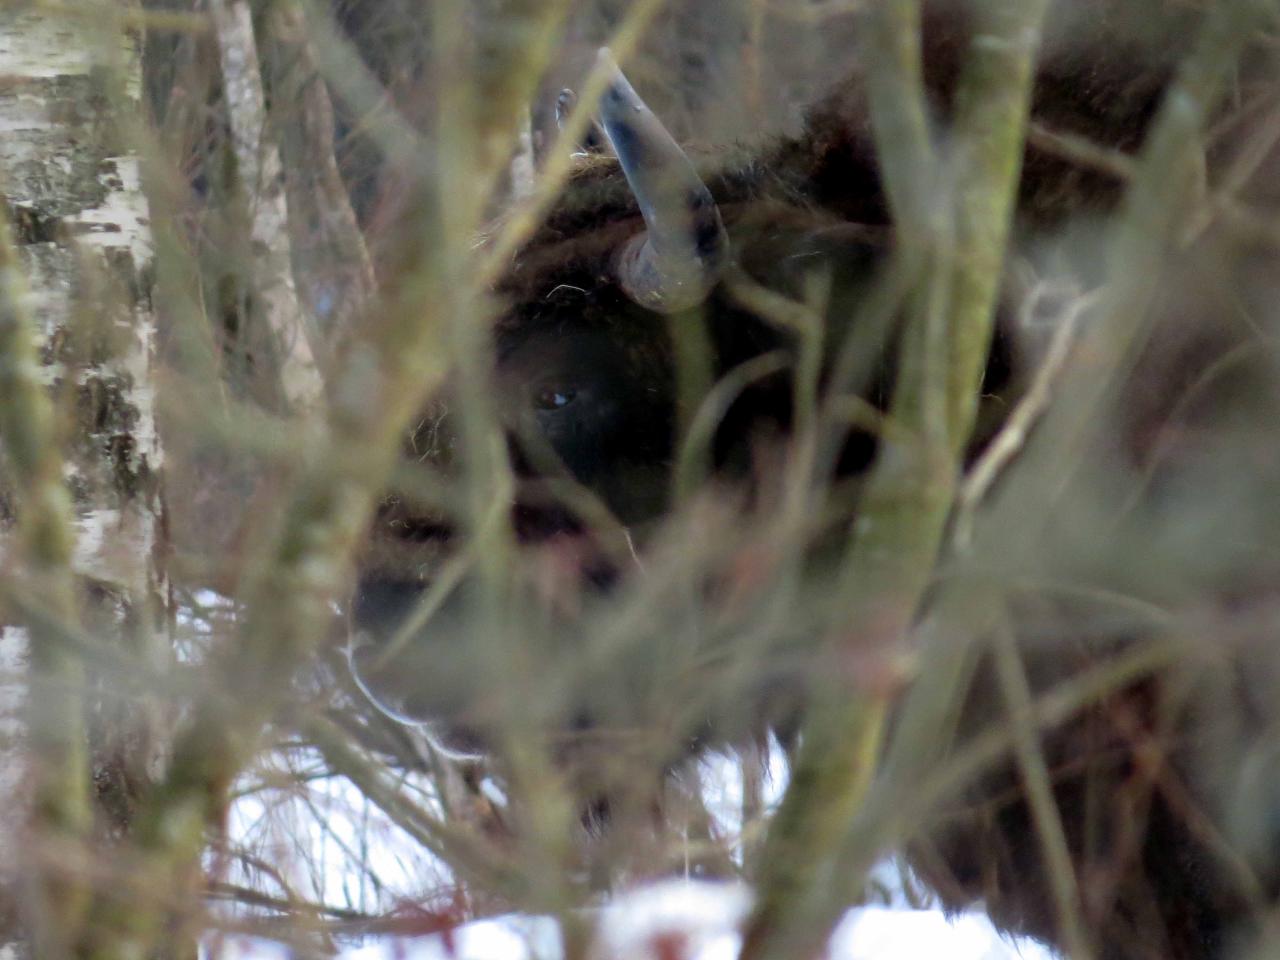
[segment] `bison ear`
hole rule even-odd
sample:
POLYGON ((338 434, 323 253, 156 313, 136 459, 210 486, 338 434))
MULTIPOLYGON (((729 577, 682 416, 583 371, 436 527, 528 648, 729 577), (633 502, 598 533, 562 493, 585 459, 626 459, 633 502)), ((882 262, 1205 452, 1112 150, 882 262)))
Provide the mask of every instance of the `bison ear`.
POLYGON ((729 256, 728 238, 714 200, 683 151, 638 95, 617 66, 607 48, 599 51, 601 66, 609 71, 610 83, 599 106, 601 125, 618 158, 645 222, 646 232, 629 240, 620 251, 614 265, 618 281, 628 296, 644 308, 668 314, 686 310, 703 302, 717 282, 729 256))

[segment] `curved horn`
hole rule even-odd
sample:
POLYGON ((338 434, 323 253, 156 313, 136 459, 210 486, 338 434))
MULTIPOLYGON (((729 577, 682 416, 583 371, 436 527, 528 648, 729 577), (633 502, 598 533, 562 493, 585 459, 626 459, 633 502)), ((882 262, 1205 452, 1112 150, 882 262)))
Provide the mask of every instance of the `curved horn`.
POLYGON ((599 110, 601 124, 617 156, 646 223, 646 232, 626 242, 615 264, 618 280, 628 296, 640 305, 661 313, 674 313, 701 304, 716 283, 729 255, 728 237, 713 199, 682 150, 637 94, 617 66, 607 48, 599 50, 600 65, 610 72, 610 86, 602 97, 599 110))

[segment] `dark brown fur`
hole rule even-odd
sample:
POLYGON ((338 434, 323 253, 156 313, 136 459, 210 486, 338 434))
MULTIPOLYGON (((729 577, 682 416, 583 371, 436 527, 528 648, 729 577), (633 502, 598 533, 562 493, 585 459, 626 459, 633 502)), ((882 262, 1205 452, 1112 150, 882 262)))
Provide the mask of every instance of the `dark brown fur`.
MULTIPOLYGON (((1275 898, 1280 810, 1265 735, 1277 721, 1268 593, 1280 565, 1265 549, 1280 510, 1260 489, 1280 479, 1280 404, 1271 357, 1241 358, 1226 376, 1217 365, 1274 333, 1275 250, 1211 232, 1172 263, 1158 308, 1166 318, 1123 388, 1114 437, 1087 455, 1100 466, 1098 489, 1083 487, 1047 531, 1041 578, 1131 596, 1169 611, 1163 626, 1052 590, 1027 593, 1014 618, 1035 689, 1041 693, 1158 636, 1190 637, 1193 654, 1185 664, 1131 683, 1046 734, 1043 747, 1080 890, 1080 920, 1102 960, 1217 960, 1255 929, 1256 914, 1275 898), (1184 528, 1202 514, 1206 530, 1239 525, 1239 543, 1207 534, 1203 562, 1184 528), (1102 524, 1090 515, 1131 493, 1133 502, 1102 524), (1262 809, 1238 810, 1241 793, 1258 796, 1262 809), (1259 322, 1244 321, 1232 298, 1243 299, 1259 322)), ((589 159, 496 290, 507 307, 497 325, 498 370, 538 337, 572 342, 592 331, 626 343, 627 376, 654 389, 635 421, 657 424, 634 448, 588 450, 582 470, 601 470, 597 492, 629 523, 662 515, 662 499, 638 494, 607 476, 621 458, 666 468, 673 411, 667 322, 630 303, 611 279, 612 255, 642 227, 634 199, 611 159, 589 159)), ((700 164, 729 231, 739 266, 758 283, 794 294, 799 274, 787 264, 800 253, 828 258, 851 299, 834 298, 846 315, 892 238, 857 76, 813 110, 804 135, 700 164)), ((1040 241, 1104 220, 1115 210, 1124 186, 1117 172, 1065 156, 1046 133, 1072 133, 1126 156, 1136 152, 1168 82, 1175 49, 1157 57, 1135 41, 1109 43, 1102 13, 1094 40, 1051 47, 1037 80, 1031 141, 1021 183, 1015 258, 1035 259, 1040 241)), ((1062 928, 1020 772, 1011 761, 986 775, 946 808, 912 848, 912 860, 950 909, 982 901, 1000 928, 1062 944, 1062 928)), ((718 373, 786 342, 719 287, 704 306, 718 373)), ((730 470, 736 450, 763 421, 785 432, 790 416, 785 383, 749 394, 721 427, 720 466, 730 470)), ((950 16, 927 31, 927 77, 937 118, 946 118, 964 32, 950 16)), ((437 549, 445 534, 395 500, 384 511, 378 535, 415 551, 437 549)), ((433 564, 400 560, 400 574, 366 566, 366 621, 377 621, 399 576, 409 597, 433 564)), ((1006 721, 994 675, 984 666, 969 698, 960 741, 1006 721)), ((582 530, 571 512, 518 508, 517 527, 530 543, 582 530)), ((1007 348, 990 373, 987 390, 998 389, 1038 347, 1019 352, 1004 341, 1030 337, 1006 308, 1000 344, 1007 348)), ((851 441, 840 469, 855 475, 871 456, 864 436, 851 441)), ((878 401, 885 382, 872 376, 870 391, 878 401)), ((619 575, 615 569, 596 578, 605 587, 619 575)))

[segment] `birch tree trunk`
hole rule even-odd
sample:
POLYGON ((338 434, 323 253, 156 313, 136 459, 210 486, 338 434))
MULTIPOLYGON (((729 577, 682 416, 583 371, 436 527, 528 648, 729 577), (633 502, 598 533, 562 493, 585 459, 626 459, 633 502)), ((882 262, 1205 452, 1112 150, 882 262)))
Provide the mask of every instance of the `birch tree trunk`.
POLYGON ((279 376, 284 397, 292 409, 303 413, 317 404, 323 389, 293 277, 289 223, 279 149, 265 134, 267 111, 250 5, 244 0, 211 0, 210 6, 222 64, 223 85, 237 175, 238 201, 243 207, 253 254, 248 287, 241 295, 245 303, 258 303, 258 308, 246 311, 253 321, 270 327, 277 347, 279 376))
POLYGON ((61 891, 77 883, 40 848, 68 809, 62 828, 80 816, 86 841, 106 844, 128 833, 135 796, 164 766, 165 746, 154 700, 110 671, 85 671, 84 652, 66 639, 72 633, 146 675, 169 657, 169 590, 160 564, 162 511, 158 480, 162 452, 155 427, 151 376, 155 331, 151 302, 151 250, 148 207, 142 192, 136 130, 141 115, 140 36, 125 26, 129 5, 102 0, 77 9, 80 19, 31 9, 0 9, 0 189, 5 271, 0 276, 1 404, 15 410, 15 391, 39 414, 22 425, 43 471, 27 472, 8 420, 0 476, 0 888, 0 957, 18 956, 50 941, 49 928, 63 949, 74 940, 74 896, 51 896, 49 874, 62 870, 61 891), (62 575, 72 602, 62 612, 72 623, 37 624, 50 610, 34 609, 26 583, 33 562, 29 531, 38 513, 49 530, 61 524, 70 547, 62 575), (51 700, 64 708, 50 721, 69 761, 59 774, 40 752, 51 733, 43 727, 51 700), (42 788, 62 790, 57 811, 32 801, 42 788), (41 646, 62 644, 55 659, 41 646))

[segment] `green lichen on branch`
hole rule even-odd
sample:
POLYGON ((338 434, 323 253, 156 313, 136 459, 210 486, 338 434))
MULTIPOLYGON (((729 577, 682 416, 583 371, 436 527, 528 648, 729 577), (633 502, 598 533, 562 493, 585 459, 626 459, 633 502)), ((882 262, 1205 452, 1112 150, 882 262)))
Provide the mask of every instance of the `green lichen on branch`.
MULTIPOLYGON (((862 742, 869 717, 888 708, 888 696, 830 683, 811 713, 793 784, 771 833, 761 904, 752 922, 749 957, 781 957, 815 946, 864 871, 911 826, 890 829, 896 797, 909 797, 947 750, 978 651, 965 639, 995 630, 1001 599, 958 581, 942 585, 922 627, 915 626, 944 541, 961 455, 969 441, 1002 271, 1024 140, 1034 54, 1045 5, 995 2, 974 8, 978 21, 960 76, 947 178, 920 160, 932 146, 918 120, 920 85, 913 44, 900 33, 919 29, 913 3, 887 0, 867 13, 872 118, 887 192, 899 231, 898 256, 913 258, 918 283, 908 294, 898 381, 890 413, 896 429, 894 442, 884 442, 862 501, 854 542, 846 560, 839 600, 855 644, 891 660, 910 630, 921 636, 917 677, 900 708, 877 778, 851 776, 856 765, 872 763, 862 742), (835 860, 855 878, 839 880, 837 893, 816 892, 835 860), (841 824, 823 816, 823 808, 855 809, 854 793, 865 804, 841 824), (944 391, 934 380, 943 358, 944 391), (944 339, 933 324, 945 315, 944 339), (953 183, 950 196, 937 188, 953 183)), ((1245 45, 1275 12, 1271 3, 1245 0, 1215 5, 1206 15, 1197 44, 1166 95, 1138 164, 1110 242, 1108 293, 1081 349, 1105 360, 1079 372, 1046 431, 1068 439, 1055 449, 1061 469, 1069 470, 1105 399, 1146 337, 1157 279, 1185 208, 1169 198, 1189 196, 1200 162, 1202 129, 1245 45)), ((1077 888, 1046 796, 1045 767, 1033 737, 1016 743, 1020 768, 1034 795, 1062 936, 1073 957, 1089 957, 1093 948, 1080 926, 1077 888)), ((1032 711, 1021 671, 1006 658, 1002 679, 1016 715, 1032 711)), ((925 803, 914 811, 918 822, 930 816, 925 803)))
MULTIPOLYGON (((891 0, 874 5, 865 16, 869 100, 881 171, 898 231, 896 255, 916 278, 907 295, 902 354, 889 414, 901 435, 883 441, 862 500, 853 540, 840 575, 833 640, 837 656, 893 663, 917 614, 940 552, 993 327, 995 301, 1010 223, 1030 102, 1032 69, 1046 2, 995 2, 983 6, 963 65, 951 161, 956 165, 954 198, 941 191, 943 176, 928 133, 920 56, 920 7, 911 0, 891 0)), ((882 728, 894 691, 830 681, 817 691, 790 789, 768 838, 760 903, 749 927, 744 958, 791 957, 819 945, 837 914, 812 892, 826 874, 872 781, 882 728)), ((956 699, 963 684, 954 681, 943 694, 956 699)), ((965 676, 962 660, 951 680, 965 676)))

